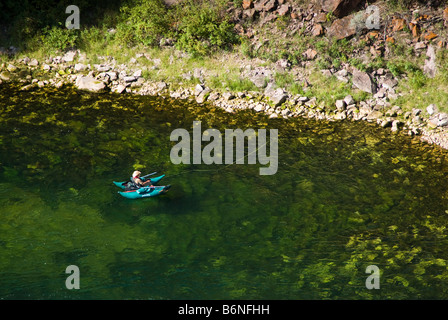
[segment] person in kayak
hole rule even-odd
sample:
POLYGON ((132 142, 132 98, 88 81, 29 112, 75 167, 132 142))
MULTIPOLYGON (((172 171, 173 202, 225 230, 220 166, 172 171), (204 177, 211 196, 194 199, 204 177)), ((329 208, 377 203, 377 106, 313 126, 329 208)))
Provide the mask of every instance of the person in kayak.
POLYGON ((139 171, 134 171, 132 175, 131 182, 132 183, 138 188, 139 188, 147 186, 153 187, 151 179, 148 178, 146 181, 142 181, 140 178, 141 172, 139 171))

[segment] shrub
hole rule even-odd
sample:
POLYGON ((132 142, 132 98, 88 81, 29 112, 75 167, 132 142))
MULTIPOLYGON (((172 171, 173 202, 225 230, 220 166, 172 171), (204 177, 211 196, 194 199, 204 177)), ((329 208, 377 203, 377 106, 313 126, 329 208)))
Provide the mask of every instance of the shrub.
POLYGON ((42 42, 44 47, 49 51, 64 51, 68 48, 74 48, 78 39, 79 32, 75 29, 67 29, 61 26, 58 27, 54 26, 51 28, 47 27, 43 29, 43 33, 41 37, 42 42))
POLYGON ((229 45, 237 43, 238 38, 233 29, 234 27, 225 15, 224 6, 224 2, 210 2, 206 1, 198 3, 188 0, 183 4, 178 6, 177 14, 180 18, 177 23, 177 41, 176 46, 180 49, 196 54, 203 55, 207 54, 219 48, 224 48, 229 45))
POLYGON ((138 43, 148 46, 152 46, 157 45, 159 40, 168 32, 169 26, 169 22, 167 16, 167 9, 162 0, 131 0, 119 10, 122 12, 122 20, 117 27, 117 33, 116 37, 117 41, 131 45, 138 43))

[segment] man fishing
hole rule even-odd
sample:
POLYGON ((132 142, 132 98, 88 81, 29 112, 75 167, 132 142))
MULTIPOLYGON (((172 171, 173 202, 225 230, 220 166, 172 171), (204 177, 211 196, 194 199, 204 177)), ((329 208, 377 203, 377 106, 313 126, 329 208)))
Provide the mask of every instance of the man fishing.
POLYGON ((142 187, 148 186, 153 187, 151 179, 147 178, 148 179, 144 181, 140 178, 141 172, 139 171, 134 171, 130 180, 130 184, 131 185, 127 186, 133 189, 138 189, 142 187))

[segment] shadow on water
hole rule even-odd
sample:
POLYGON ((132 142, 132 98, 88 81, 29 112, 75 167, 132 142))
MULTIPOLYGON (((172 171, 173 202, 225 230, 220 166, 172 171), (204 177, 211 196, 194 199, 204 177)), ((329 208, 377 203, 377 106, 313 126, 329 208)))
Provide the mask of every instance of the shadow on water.
POLYGON ((68 88, 19 92, 15 86, 3 85, 0 89, 0 235, 0 277, 5 280, 0 288, 0 298, 114 299, 372 299, 447 298, 448 270, 447 235, 448 205, 446 152, 412 138, 380 129, 367 123, 329 122, 300 119, 268 119, 263 115, 247 111, 229 114, 212 107, 166 98, 84 93, 68 88), (168 140, 173 129, 184 128, 191 132, 194 119, 202 122, 202 129, 215 128, 223 132, 227 128, 279 129, 278 172, 271 176, 261 176, 258 169, 263 165, 173 165, 170 159, 170 151, 174 143, 168 140), (164 196, 135 200, 123 199, 112 182, 125 180, 135 170, 167 174, 160 184, 171 184, 172 188, 164 196), (65 289, 65 268, 73 263, 80 268, 82 288, 76 292, 65 289), (366 268, 375 264, 381 271, 381 290, 366 290, 366 268))

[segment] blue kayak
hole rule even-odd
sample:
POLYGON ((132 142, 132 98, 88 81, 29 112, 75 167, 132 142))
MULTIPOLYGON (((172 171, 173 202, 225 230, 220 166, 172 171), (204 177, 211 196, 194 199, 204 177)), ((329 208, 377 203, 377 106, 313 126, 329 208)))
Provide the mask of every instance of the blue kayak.
POLYGON ((150 197, 157 196, 161 194, 163 194, 167 192, 171 186, 167 185, 168 186, 163 186, 143 187, 136 190, 130 191, 117 192, 121 195, 126 198, 130 199, 134 199, 150 197))
MULTIPOLYGON (((143 187, 136 190, 124 191, 117 192, 124 197, 130 199, 134 199, 150 197, 156 196, 161 194, 166 193, 171 186, 170 185, 164 186, 154 186, 166 175, 162 175, 151 179, 152 187, 143 187)), ((119 182, 112 181, 116 186, 122 189, 125 189, 129 181, 119 182)), ((148 178, 141 177, 141 181, 146 181, 148 178)))

